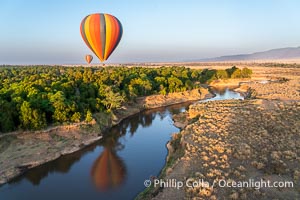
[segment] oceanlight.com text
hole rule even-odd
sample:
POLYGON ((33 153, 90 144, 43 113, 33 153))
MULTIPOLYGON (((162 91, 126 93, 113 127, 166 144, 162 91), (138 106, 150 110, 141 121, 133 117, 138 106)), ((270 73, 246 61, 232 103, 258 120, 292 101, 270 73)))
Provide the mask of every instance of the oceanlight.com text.
POLYGON ((185 181, 181 181, 174 179, 165 179, 167 180, 161 179, 147 180, 146 179, 144 183, 145 187, 149 187, 152 185, 155 187, 170 188, 179 189, 183 187, 192 188, 214 188, 218 187, 223 188, 254 188, 258 190, 258 189, 263 188, 293 188, 294 186, 294 182, 290 181, 278 181, 262 180, 264 179, 257 180, 251 179, 244 181, 236 181, 231 179, 227 180, 215 180, 211 182, 201 179, 196 180, 191 178, 185 181))

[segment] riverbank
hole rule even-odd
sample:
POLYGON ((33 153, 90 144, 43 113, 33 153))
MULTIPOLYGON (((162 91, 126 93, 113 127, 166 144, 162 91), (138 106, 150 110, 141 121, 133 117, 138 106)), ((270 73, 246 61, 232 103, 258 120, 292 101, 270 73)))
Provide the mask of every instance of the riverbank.
POLYGON ((5 183, 22 174, 28 170, 35 167, 54 160, 64 155, 70 154, 84 148, 89 145, 102 138, 101 132, 119 123, 124 119, 135 114, 147 109, 162 107, 175 104, 207 98, 211 95, 207 89, 201 88, 195 90, 178 93, 169 94, 165 96, 161 95, 156 95, 140 98, 138 98, 136 102, 127 104, 120 109, 111 114, 99 113, 94 115, 95 120, 91 123, 84 123, 48 128, 47 130, 31 132, 17 132, 9 134, 6 134, 0 138, 0 185, 5 183))
POLYGON ((179 125, 183 130, 168 143, 169 152, 167 164, 161 175, 162 180, 175 180, 184 182, 188 180, 197 183, 201 180, 208 184, 199 184, 194 187, 189 187, 185 185, 179 189, 170 187, 160 188, 154 188, 149 192, 139 196, 143 199, 268 199, 299 199, 300 189, 300 102, 299 94, 300 90, 300 69, 287 69, 282 73, 276 69, 273 74, 269 73, 267 79, 286 78, 281 82, 272 82, 265 84, 264 82, 242 83, 239 92, 244 92, 250 89, 253 93, 252 99, 242 101, 236 100, 215 101, 193 104, 186 113, 174 116, 175 124, 179 125), (271 185, 278 183, 293 184, 281 188, 263 187, 259 188, 249 187, 222 187, 217 184, 212 188, 212 182, 218 183, 223 180, 231 186, 233 182, 269 181, 271 185))

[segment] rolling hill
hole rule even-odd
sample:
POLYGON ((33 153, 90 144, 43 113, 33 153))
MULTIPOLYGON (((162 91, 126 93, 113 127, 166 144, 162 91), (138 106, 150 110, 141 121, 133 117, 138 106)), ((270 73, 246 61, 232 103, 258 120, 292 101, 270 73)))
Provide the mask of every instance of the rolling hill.
POLYGON ((242 61, 261 60, 281 60, 296 59, 300 59, 300 47, 290 47, 286 48, 274 49, 271 50, 249 54, 232 55, 217 57, 213 58, 201 59, 197 61, 205 62, 232 61, 242 61))

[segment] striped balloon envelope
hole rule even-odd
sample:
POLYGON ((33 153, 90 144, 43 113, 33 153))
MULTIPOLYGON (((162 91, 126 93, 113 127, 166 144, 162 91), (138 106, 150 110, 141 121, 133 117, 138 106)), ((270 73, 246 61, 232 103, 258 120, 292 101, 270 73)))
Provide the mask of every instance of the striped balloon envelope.
POLYGON ((93 56, 91 55, 86 55, 85 58, 86 62, 89 64, 92 62, 93 58, 93 56))
POLYGON ((108 59, 118 45, 122 37, 123 31, 122 26, 119 20, 115 17, 111 15, 107 14, 98 13, 96 14, 92 14, 87 16, 82 20, 80 28, 81 35, 85 43, 100 60, 102 62, 108 59))

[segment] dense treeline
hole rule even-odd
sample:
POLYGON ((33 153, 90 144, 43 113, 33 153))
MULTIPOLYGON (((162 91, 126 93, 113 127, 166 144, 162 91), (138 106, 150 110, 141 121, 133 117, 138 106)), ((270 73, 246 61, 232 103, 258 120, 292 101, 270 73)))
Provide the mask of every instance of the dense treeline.
POLYGON ((121 106, 122 103, 130 100, 134 100, 136 97, 154 94, 165 94, 175 92, 179 92, 195 88, 200 87, 200 83, 205 83, 216 79, 249 77, 253 71, 246 68, 242 70, 235 67, 225 70, 199 70, 180 67, 145 68, 139 67, 130 68, 124 67, 93 68, 50 66, 12 67, 2 66, 0 70, 0 132, 7 132, 15 130, 19 128, 34 130, 43 128, 50 124, 58 124, 72 122, 79 122, 83 120, 92 121, 92 113, 99 112, 108 112, 121 106))

